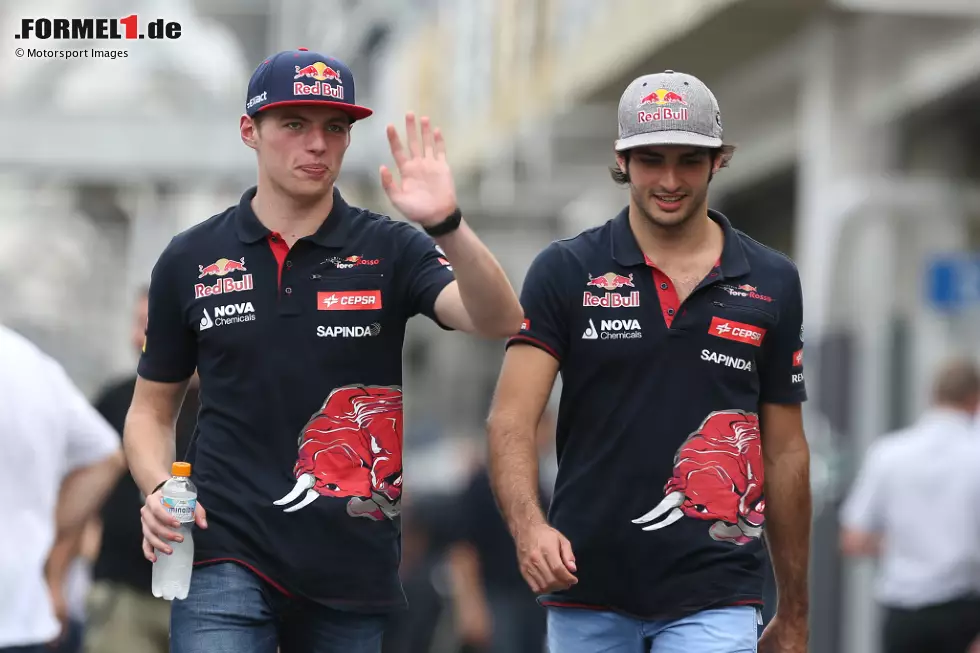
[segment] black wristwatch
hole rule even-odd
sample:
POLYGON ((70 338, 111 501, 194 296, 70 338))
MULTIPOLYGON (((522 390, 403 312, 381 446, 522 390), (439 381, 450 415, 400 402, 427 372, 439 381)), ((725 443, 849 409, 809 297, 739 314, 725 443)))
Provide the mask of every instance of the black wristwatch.
POLYGON ((435 225, 430 227, 423 226, 424 231, 429 235, 435 237, 445 235, 454 231, 460 226, 462 217, 461 209, 457 207, 453 213, 449 215, 446 219, 435 225))

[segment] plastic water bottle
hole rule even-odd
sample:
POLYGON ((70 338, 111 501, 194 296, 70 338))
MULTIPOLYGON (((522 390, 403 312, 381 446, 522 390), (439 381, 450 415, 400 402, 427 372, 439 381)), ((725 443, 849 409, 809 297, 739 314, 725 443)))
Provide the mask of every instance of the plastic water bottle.
POLYGON ((173 552, 168 555, 158 550, 155 551, 156 557, 152 571, 152 592, 154 596, 171 601, 175 599, 182 600, 188 596, 194 557, 194 546, 192 533, 198 491, 190 479, 191 464, 183 462, 175 462, 172 466, 172 477, 162 487, 162 500, 166 511, 181 523, 177 530, 183 537, 183 542, 167 541, 173 552))

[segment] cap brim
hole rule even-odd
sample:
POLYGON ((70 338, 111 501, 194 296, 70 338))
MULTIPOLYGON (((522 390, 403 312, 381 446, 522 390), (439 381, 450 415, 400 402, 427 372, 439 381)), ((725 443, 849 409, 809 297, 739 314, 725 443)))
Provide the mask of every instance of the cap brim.
POLYGON ((319 106, 338 109, 344 112, 354 119, 358 120, 366 118, 373 114, 373 110, 366 107, 341 102, 337 102, 325 100, 289 100, 271 103, 261 107, 251 115, 271 108, 289 106, 319 106))
POLYGON ((718 148, 723 145, 722 139, 684 131, 657 131, 633 135, 624 139, 617 140, 615 144, 615 151, 622 151, 645 146, 670 145, 684 145, 697 147, 718 148))

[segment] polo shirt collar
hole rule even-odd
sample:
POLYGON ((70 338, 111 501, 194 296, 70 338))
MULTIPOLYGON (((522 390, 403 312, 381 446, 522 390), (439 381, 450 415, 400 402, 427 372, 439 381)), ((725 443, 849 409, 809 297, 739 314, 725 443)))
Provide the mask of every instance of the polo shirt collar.
MULTIPOLYGON (((720 268, 722 278, 730 278, 742 276, 750 271, 750 266, 740 239, 727 217, 720 212, 712 209, 708 209, 708 216, 722 227, 724 238, 724 242, 720 268)), ((612 256, 617 263, 627 267, 645 265, 645 258, 632 231, 629 221, 628 207, 626 207, 612 220, 612 256)))
MULTIPOLYGON (((342 247, 347 241, 351 225, 351 208, 342 197, 338 189, 334 186, 333 193, 333 205, 331 211, 315 233, 305 238, 323 247, 342 247)), ((241 198, 237 211, 237 232, 240 239, 246 243, 254 243, 268 237, 272 232, 260 221, 252 208, 251 203, 257 192, 257 187, 252 187, 245 191, 241 198)))

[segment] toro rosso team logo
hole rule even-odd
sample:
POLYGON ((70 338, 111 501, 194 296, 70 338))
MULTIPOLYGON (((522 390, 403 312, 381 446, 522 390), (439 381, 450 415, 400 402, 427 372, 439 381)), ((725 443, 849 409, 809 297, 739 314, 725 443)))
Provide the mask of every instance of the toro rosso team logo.
POLYGON ((712 539, 743 545, 761 536, 764 521, 763 468, 759 422, 757 414, 737 410, 712 412, 695 432, 691 434, 676 454, 673 473, 664 488, 665 497, 655 508, 632 522, 636 524, 648 524, 642 530, 651 531, 665 528, 685 517, 713 522, 708 531, 712 539))
POLYGON ((339 388, 332 391, 319 410, 303 428, 299 438, 299 455, 293 471, 296 478, 294 488, 273 504, 280 506, 290 505, 302 496, 301 500, 284 511, 293 512, 308 506, 320 496, 351 497, 347 505, 348 515, 378 520, 399 515, 402 484, 403 402, 401 388, 357 385, 339 388))

